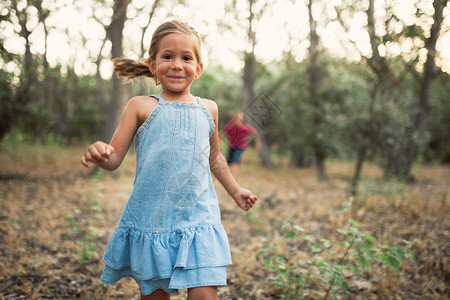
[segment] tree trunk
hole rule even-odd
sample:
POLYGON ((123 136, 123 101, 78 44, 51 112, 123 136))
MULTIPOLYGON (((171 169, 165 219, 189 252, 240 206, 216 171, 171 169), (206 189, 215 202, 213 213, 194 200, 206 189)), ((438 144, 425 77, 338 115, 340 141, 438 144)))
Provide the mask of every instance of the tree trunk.
MULTIPOLYGON (((108 114, 107 122, 102 135, 102 140, 106 141, 110 140, 120 120, 123 107, 125 103, 126 93, 127 90, 124 85, 114 73, 113 75, 111 97, 107 110, 108 114)), ((112 51, 112 58, 115 58, 123 56, 123 49, 122 45, 124 24, 127 18, 126 15, 127 8, 131 0, 115 0, 114 3, 113 14, 111 23, 107 29, 107 33, 112 45, 111 53, 112 51)))
POLYGON ((311 138, 313 151, 318 172, 318 177, 319 181, 326 181, 328 178, 326 171, 325 162, 327 156, 325 147, 322 142, 317 138, 321 125, 323 116, 321 107, 319 91, 320 84, 320 79, 318 62, 319 50, 319 37, 316 30, 317 24, 312 15, 312 6, 313 0, 309 0, 308 7, 309 16, 310 34, 309 60, 308 73, 308 86, 310 101, 312 108, 313 135, 311 138))
MULTIPOLYGON (((105 84, 104 80, 101 76, 100 70, 100 66, 103 59, 102 53, 103 47, 104 47, 107 40, 106 36, 101 46, 99 52, 96 62, 95 61, 96 67, 96 76, 95 74, 96 82, 96 102, 98 106, 97 110, 99 114, 103 114, 107 107, 106 99, 107 89, 105 88, 105 84)), ((103 139, 103 132, 101 133, 96 133, 95 138, 95 140, 103 139)))
MULTIPOLYGON (((149 46, 144 44, 144 40, 145 34, 153 19, 156 10, 160 4, 162 0, 154 0, 151 10, 149 14, 149 19, 147 24, 142 29, 141 37, 140 42, 141 48, 140 53, 141 51, 140 56, 142 58, 146 56, 144 55, 148 52, 149 46)), ((148 93, 149 92, 149 88, 148 81, 145 81, 145 78, 139 81, 139 93, 140 95, 144 95, 148 93)))
POLYGON ((362 171, 362 168, 365 161, 368 148, 365 144, 364 146, 362 146, 358 152, 357 160, 356 161, 354 174, 351 183, 351 189, 350 193, 354 198, 357 194, 362 171))
POLYGON ((24 123, 30 123, 24 126, 31 126, 34 136, 42 143, 44 139, 43 133, 38 126, 37 127, 29 113, 28 106, 33 102, 37 103, 40 99, 40 94, 32 91, 36 88, 38 80, 37 76, 37 72, 35 72, 35 63, 34 58, 31 52, 30 42, 29 38, 31 34, 31 30, 27 28, 28 18, 27 10, 31 4, 27 2, 27 6, 19 10, 18 5, 16 0, 11 1, 12 9, 16 12, 20 27, 20 36, 24 38, 25 42, 25 53, 20 78, 20 85, 17 92, 17 105, 14 107, 17 108, 16 115, 22 118, 24 123))
POLYGON ((430 35, 424 47, 427 49, 427 59, 424 65, 423 76, 420 82, 420 91, 418 105, 418 113, 415 119, 414 126, 411 133, 412 137, 411 145, 405 151, 406 162, 404 167, 405 171, 403 172, 410 174, 411 172, 412 166, 419 152, 420 148, 424 146, 426 138, 425 137, 427 131, 429 115, 430 115, 432 95, 432 89, 436 76, 436 67, 435 63, 436 45, 443 20, 443 11, 447 4, 447 0, 434 0, 433 5, 434 9, 433 24, 430 31, 430 35))
MULTIPOLYGON (((0 114, 0 141, 13 127, 17 123, 18 117, 24 117, 26 111, 25 106, 31 101, 30 92, 30 82, 31 84, 30 76, 32 73, 31 69, 33 64, 32 55, 30 50, 29 35, 32 33, 27 29, 26 24, 28 19, 26 13, 26 7, 19 11, 18 5, 16 0, 11 0, 10 7, 6 8, 10 11, 14 11, 16 16, 17 16, 20 27, 18 35, 24 38, 25 42, 25 53, 22 65, 20 79, 20 85, 14 98, 13 97, 13 90, 10 84, 1 87, 5 95, 0 99, 2 102, 0 114)), ((3 84, 9 82, 9 78, 5 82, 3 77, 1 83, 3 84)), ((7 73, 0 72, 0 76, 7 76, 7 73)), ((3 45, 0 50, 4 50, 3 45)))
POLYGON ((363 128, 361 133, 363 137, 362 142, 359 147, 353 176, 351 182, 350 192, 351 196, 356 197, 358 193, 359 189, 359 185, 361 177, 363 166, 369 152, 375 142, 376 138, 375 131, 376 133, 376 125, 373 117, 374 111, 374 107, 376 100, 376 88, 374 87, 370 93, 370 103, 369 107, 368 112, 369 117, 367 121, 361 120, 364 122, 368 122, 368 124, 361 127, 363 128))
POLYGON ((241 96, 241 106, 243 109, 245 116, 246 122, 253 126, 258 133, 259 139, 260 139, 261 149, 259 153, 260 158, 264 166, 268 168, 274 168, 275 166, 270 156, 270 153, 264 137, 264 124, 254 120, 260 120, 260 114, 258 105, 260 105, 255 97, 254 87, 256 66, 257 62, 254 53, 254 49, 256 42, 256 35, 252 27, 252 21, 254 17, 252 10, 253 0, 249 0, 250 8, 249 10, 250 14, 248 20, 249 21, 248 36, 252 46, 252 50, 245 54, 245 61, 243 72, 243 86, 241 96))
MULTIPOLYGON (((385 178, 395 177, 402 180, 413 181, 414 177, 411 172, 412 166, 420 148, 424 145, 428 119, 430 112, 431 97, 432 87, 436 73, 435 66, 435 62, 436 42, 438 38, 441 24, 443 20, 443 10, 448 0, 439 0, 433 2, 435 12, 433 17, 434 21, 430 34, 425 46, 428 51, 427 60, 424 65, 423 77, 420 83, 420 94, 418 104, 418 112, 415 118, 414 125, 409 129, 397 129, 404 131, 405 139, 396 139, 395 135, 391 139, 390 145, 385 139, 390 137, 385 135, 382 144, 382 152, 384 163, 384 174, 385 178)), ((386 38, 377 37, 375 33, 374 4, 374 0, 370 0, 367 12, 368 22, 368 31, 370 39, 372 51, 372 57, 367 61, 377 76, 378 86, 378 93, 384 109, 388 109, 385 105, 388 101, 392 101, 393 92, 401 77, 395 77, 389 62, 386 58, 380 56, 378 49, 381 40, 386 38)))
MULTIPOLYGON (((363 127, 361 134, 364 138, 358 150, 353 177, 351 184, 351 196, 357 196, 359 184, 361 177, 362 169, 368 153, 375 144, 378 139, 377 121, 374 114, 375 106, 378 103, 384 106, 391 99, 395 85, 389 62, 384 57, 380 55, 378 48, 381 40, 375 33, 374 0, 370 0, 368 8, 366 12, 367 18, 367 30, 369 37, 372 53, 371 57, 366 59, 369 66, 375 74, 377 79, 373 89, 370 93, 370 103, 368 111, 368 125, 363 127)), ((385 175, 390 168, 395 168, 394 163, 396 160, 396 153, 385 147, 383 151, 386 156, 385 175)))

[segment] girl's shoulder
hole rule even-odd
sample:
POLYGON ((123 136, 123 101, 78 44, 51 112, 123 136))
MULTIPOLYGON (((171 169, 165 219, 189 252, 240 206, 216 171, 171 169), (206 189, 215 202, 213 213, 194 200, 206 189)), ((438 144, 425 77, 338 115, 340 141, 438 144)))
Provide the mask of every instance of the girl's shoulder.
POLYGON ((212 100, 203 98, 201 99, 203 103, 213 116, 217 115, 218 113, 218 105, 212 100))
POLYGON ((127 108, 128 108, 134 112, 137 116, 140 122, 141 123, 145 121, 149 116, 154 109, 158 104, 158 100, 156 98, 148 96, 135 96, 128 101, 127 108))
POLYGON ((156 98, 149 96, 141 95, 143 96, 137 96, 133 97, 129 100, 129 104, 133 105, 134 106, 154 106, 154 107, 158 104, 158 100, 156 98))
POLYGON ((218 105, 212 100, 202 98, 202 101, 205 106, 210 113, 213 118, 213 120, 217 127, 218 119, 218 114, 219 116, 218 109, 218 105))

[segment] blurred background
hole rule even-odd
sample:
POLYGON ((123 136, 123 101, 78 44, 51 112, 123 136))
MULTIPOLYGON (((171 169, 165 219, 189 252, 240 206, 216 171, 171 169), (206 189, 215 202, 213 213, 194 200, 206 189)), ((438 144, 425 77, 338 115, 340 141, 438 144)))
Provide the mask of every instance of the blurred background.
MULTIPOLYGON (((20 142, 74 144, 100 138, 106 141, 110 139, 126 102, 132 95, 157 92, 150 79, 123 85, 112 73, 111 58, 123 56, 133 58, 146 57, 152 33, 159 24, 170 19, 180 19, 192 25, 202 35, 205 72, 193 85, 192 93, 215 100, 221 108, 221 126, 228 120, 233 109, 246 108, 262 94, 266 100, 257 118, 266 118, 258 128, 263 139, 262 160, 265 166, 274 167, 269 153, 275 151, 289 157, 295 166, 317 165, 322 179, 326 179, 325 159, 356 159, 360 165, 367 159, 374 160, 384 168, 385 175, 413 179, 411 171, 414 162, 448 163, 450 159, 450 106, 448 102, 450 62, 450 21, 447 1, 326 1, 258 1, 254 0, 218 1, 145 1, 141 0, 119 1, 14 1, 7 0, 0 3, 1 81, 0 140, 13 139, 20 142), (276 113, 267 107, 276 103, 276 113)), ((248 108, 246 118, 254 122, 248 115, 256 112, 248 108)))

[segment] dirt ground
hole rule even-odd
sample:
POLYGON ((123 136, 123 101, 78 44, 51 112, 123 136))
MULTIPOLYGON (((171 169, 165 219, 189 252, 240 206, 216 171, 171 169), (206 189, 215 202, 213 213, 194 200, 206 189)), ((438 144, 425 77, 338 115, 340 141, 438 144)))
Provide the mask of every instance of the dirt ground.
MULTIPOLYGON (((84 148, 79 147, 71 148, 8 145, 0 147, 0 299, 140 299, 137 285, 131 280, 122 280, 114 286, 103 285, 99 280, 103 267, 101 259, 108 240, 116 225, 131 190, 134 172, 134 155, 130 153, 118 171, 112 172, 86 170, 78 163, 84 148)), ((336 213, 348 199, 349 182, 353 167, 352 162, 331 161, 327 163, 328 182, 318 182, 315 168, 293 169, 285 159, 276 159, 278 169, 268 170, 261 167, 256 154, 250 149, 244 156, 243 166, 236 179, 241 185, 250 189, 260 197, 257 204, 248 214, 238 208, 216 180, 215 184, 220 204, 223 224, 228 234, 234 263, 228 270, 228 286, 219 288, 219 299, 280 299, 281 292, 270 285, 270 279, 275 277, 261 263, 261 258, 255 256, 268 239, 279 246, 281 252, 286 245, 282 225, 285 221, 301 226, 313 236, 335 239, 336 230, 347 223, 349 217, 336 213)), ((401 244, 403 239, 415 241, 412 248, 416 258, 402 263, 400 274, 381 266, 375 267, 358 280, 350 295, 350 299, 450 299, 450 206, 448 202, 450 182, 450 166, 418 166, 414 171, 418 180, 413 184, 382 181, 382 170, 371 164, 365 164, 359 198, 354 201, 353 213, 362 230, 376 237, 378 241, 391 245, 401 244)), ((186 291, 181 291, 174 299, 186 299, 186 291)))

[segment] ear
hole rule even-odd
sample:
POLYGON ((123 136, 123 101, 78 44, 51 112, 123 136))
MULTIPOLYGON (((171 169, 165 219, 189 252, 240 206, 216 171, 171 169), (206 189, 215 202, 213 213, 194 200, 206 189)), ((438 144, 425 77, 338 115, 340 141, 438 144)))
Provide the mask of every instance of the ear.
POLYGON ((155 64, 154 60, 152 60, 149 56, 148 60, 147 64, 148 64, 149 71, 153 74, 156 72, 154 72, 155 70, 155 64))
POLYGON ((198 62, 196 69, 195 78, 198 78, 201 74, 203 70, 203 64, 201 61, 199 64, 198 62))

